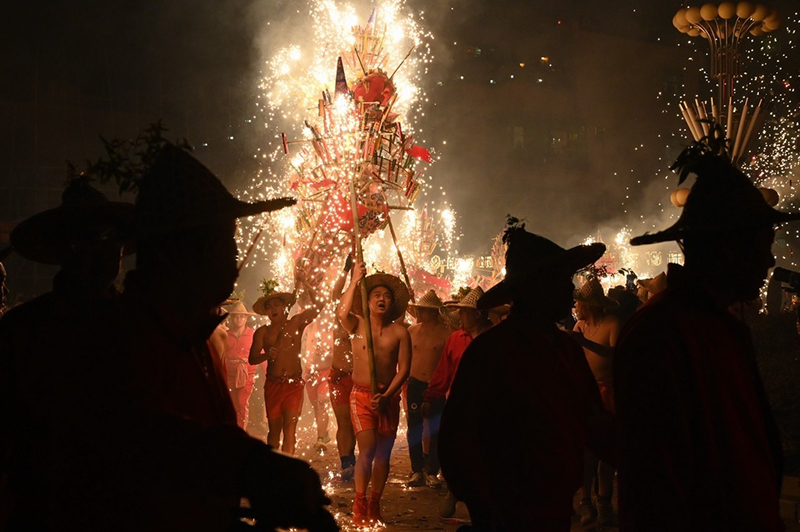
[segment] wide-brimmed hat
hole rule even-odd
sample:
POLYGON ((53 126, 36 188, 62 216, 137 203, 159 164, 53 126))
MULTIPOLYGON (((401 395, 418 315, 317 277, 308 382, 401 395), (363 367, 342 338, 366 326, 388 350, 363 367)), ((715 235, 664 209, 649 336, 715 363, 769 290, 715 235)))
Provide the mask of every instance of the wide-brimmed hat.
POLYGON ((600 281, 595 277, 591 277, 580 287, 574 290, 573 295, 574 300, 590 305, 600 307, 607 309, 616 307, 620 304, 614 299, 607 297, 600 281))
POLYGON ((255 313, 261 315, 266 315, 267 313, 266 304, 273 299, 279 299, 286 308, 290 307, 294 304, 296 297, 293 293, 278 291, 277 290, 268 292, 263 296, 257 299, 252 308, 255 313))
POLYGON ((593 263, 601 257, 607 248, 601 243, 594 243, 587 245, 579 245, 569 249, 562 248, 553 242, 541 236, 525 231, 523 225, 509 227, 503 237, 508 246, 506 253, 506 277, 485 293, 478 302, 478 309, 488 309, 512 302, 526 286, 543 271, 560 271, 571 274, 583 267, 593 263))
MULTIPOLYGON (((389 320, 393 321, 402 316, 406 311, 410 297, 409 291, 406 286, 398 277, 384 273, 378 273, 367 276, 364 281, 366 285, 368 295, 375 288, 379 286, 384 286, 393 294, 393 302, 392 306, 387 313, 389 320)), ((361 316, 362 314, 361 289, 355 291, 351 311, 355 314, 361 316)))
POLYGON ((717 234, 723 232, 748 229, 763 226, 773 226, 800 218, 800 213, 785 213, 772 208, 761 193, 745 174, 731 164, 729 160, 712 153, 704 153, 693 160, 691 170, 697 177, 678 220, 670 227, 657 233, 641 235, 630 240, 632 245, 642 245, 670 241, 680 241, 688 236, 717 234))
POLYGON ((661 271, 656 277, 648 279, 639 279, 637 283, 651 294, 656 294, 661 292, 667 288, 667 277, 665 273, 661 271))
MULTIPOLYGON (((60 263, 59 251, 67 242, 71 235, 88 232, 92 229, 108 224, 118 228, 121 233, 127 232, 134 217, 134 205, 130 203, 110 201, 103 193, 97 190, 81 179, 74 179, 66 188, 62 194, 62 202, 60 206, 37 214, 19 223, 10 233, 10 241, 14 250, 27 259, 39 263, 56 265, 60 263)), ((129 254, 134 251, 133 241, 125 242, 123 253, 129 254)))
POLYGON ((416 312, 416 308, 425 308, 438 310, 442 309, 444 305, 441 300, 433 289, 431 289, 427 292, 414 303, 408 303, 408 312, 415 318, 417 317, 416 312))
POLYGON ((296 204, 296 200, 287 197, 250 203, 241 201, 231 195, 215 175, 187 151, 172 144, 166 144, 160 151, 155 161, 138 185, 139 190, 136 201, 135 229, 137 236, 160 234, 201 227, 239 218, 276 210, 296 204))
POLYGON ((478 301, 484 294, 484 290, 479 286, 474 288, 466 295, 458 301, 448 302, 447 307, 457 309, 459 308, 478 309, 478 301))
POLYGON ((227 314, 231 315, 236 314, 241 314, 249 316, 255 316, 256 314, 251 312, 247 310, 244 304, 240 301, 237 301, 228 311, 227 309, 227 314))

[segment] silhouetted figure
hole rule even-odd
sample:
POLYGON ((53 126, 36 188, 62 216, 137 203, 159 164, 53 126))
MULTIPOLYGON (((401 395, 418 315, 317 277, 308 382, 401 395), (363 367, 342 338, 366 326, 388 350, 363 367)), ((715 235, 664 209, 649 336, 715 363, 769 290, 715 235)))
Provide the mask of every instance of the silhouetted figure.
POLYGON ((798 217, 773 210, 746 176, 721 157, 705 153, 690 159, 697 178, 679 220, 667 230, 634 238, 632 245, 678 240, 685 254, 685 266, 669 264, 666 290, 651 297, 626 325, 618 342, 614 369, 620 444, 618 475, 621 531, 783 531, 778 504, 781 482, 781 449, 777 431, 761 383, 748 328, 726 310, 733 303, 755 299, 774 260, 771 250, 775 225, 798 217))
POLYGON ((583 453, 596 426, 606 415, 596 383, 582 350, 555 322, 570 312, 574 287, 571 280, 575 271, 597 260, 605 250, 603 243, 566 250, 540 236, 526 232, 522 226, 512 226, 507 231, 506 278, 479 299, 478 307, 488 309, 513 301, 510 317, 473 339, 462 358, 444 410, 440 435, 440 456, 443 473, 453 494, 468 505, 474 529, 498 531, 569 531, 573 496, 582 481, 583 453))
MULTIPOLYGON (((63 461, 70 458, 70 447, 61 444, 64 434, 72 430, 68 425, 75 415, 66 407, 65 399, 75 393, 72 375, 83 370, 87 364, 82 357, 69 357, 69 341, 78 335, 91 336, 95 319, 110 310, 118 294, 113 283, 119 272, 123 246, 122 232, 128 230, 133 218, 134 205, 111 201, 81 178, 70 182, 62 195, 62 204, 24 220, 10 233, 11 244, 22 257, 34 262, 62 266, 53 281, 52 291, 9 310, 0 321, 0 411, 3 465, 0 469, 7 475, 8 487, 0 498, 0 529, 15 530, 47 529, 57 522, 55 509, 49 499, 65 474, 63 461)), ((89 388, 80 392, 104 400, 89 388)))
POLYGON ((212 359, 207 340, 221 319, 215 311, 231 291, 236 275, 235 219, 292 204, 286 199, 249 205, 234 199, 205 167, 183 150, 167 145, 139 184, 134 224, 137 236, 137 270, 127 275, 124 294, 92 319, 91 326, 73 330, 63 326, 37 341, 32 356, 56 351, 66 371, 59 376, 64 383, 52 395, 57 405, 50 414, 58 431, 47 435, 46 449, 59 449, 50 461, 51 471, 40 470, 40 462, 32 459, 28 474, 45 476, 35 512, 51 530, 230 530, 242 497, 249 499, 252 515, 263 529, 299 527, 314 530, 337 530, 332 518, 323 507, 327 502, 316 475, 307 464, 278 455, 236 426, 235 414, 227 388, 212 359))

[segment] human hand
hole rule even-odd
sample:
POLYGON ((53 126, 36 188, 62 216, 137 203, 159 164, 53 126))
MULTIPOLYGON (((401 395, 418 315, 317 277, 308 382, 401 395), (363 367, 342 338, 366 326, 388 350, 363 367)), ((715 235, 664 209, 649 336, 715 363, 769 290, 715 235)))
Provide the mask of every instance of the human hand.
POLYGON ((273 362, 277 359, 278 351, 277 347, 270 347, 268 351, 267 361, 268 360, 269 362, 273 362))
POLYGON ((371 402, 373 408, 377 411, 383 411, 388 407, 389 398, 386 394, 378 393, 373 396, 371 402))
POLYGON ((431 404, 427 401, 423 401, 420 408, 421 413, 424 418, 428 418, 429 416, 431 404))
POLYGON ((352 281, 353 283, 357 283, 361 281, 365 277, 366 273, 366 262, 362 262, 358 264, 353 268, 352 281))

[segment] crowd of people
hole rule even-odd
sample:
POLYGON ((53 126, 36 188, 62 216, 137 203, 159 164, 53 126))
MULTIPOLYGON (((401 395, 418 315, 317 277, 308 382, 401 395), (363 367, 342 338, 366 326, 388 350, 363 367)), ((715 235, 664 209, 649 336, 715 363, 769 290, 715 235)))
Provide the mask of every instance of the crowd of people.
MULTIPOLYGON (((61 266, 51 292, 5 312, 0 320, 0 400, 2 459, 0 530, 230 530, 254 525, 263 529, 337 530, 317 473, 295 455, 298 424, 306 395, 314 412, 318 446, 330 442, 328 403, 335 417, 340 482, 353 482, 352 523, 358 527, 386 526, 381 503, 403 410, 406 418, 409 459, 408 487, 447 485, 439 515, 450 518, 462 500, 475 531, 569 531, 575 512, 582 526, 618 526, 622 532, 740 530, 780 531, 781 447, 758 372, 747 326, 728 309, 756 298, 774 260, 771 251, 775 226, 799 217, 772 209, 746 176, 714 153, 696 154, 692 169, 698 177, 679 220, 666 230, 632 239, 635 245, 677 240, 685 254, 685 265, 670 264, 667 272, 605 291, 592 266, 606 251, 600 242, 566 249, 515 221, 506 229, 506 276, 492 288, 470 287, 444 300, 433 289, 417 296, 397 275, 367 272, 367 264, 347 258, 330 294, 322 294, 300 273, 291 292, 269 282, 251 307, 230 297, 237 277, 235 219, 292 205, 290 198, 248 204, 232 197, 215 176, 185 150, 167 144, 141 181, 135 205, 110 201, 84 180, 74 180, 64 192, 62 205, 21 222, 11 234, 13 249, 28 260, 61 266), (268 432, 265 443, 247 433, 252 393, 263 393, 268 432), (123 255, 137 254, 121 292, 114 285, 123 255), (253 316, 264 316, 264 326, 251 327, 253 316), (264 376, 263 390, 255 390, 258 371, 264 376)), ((0 269, 5 300, 5 269, 0 269)))

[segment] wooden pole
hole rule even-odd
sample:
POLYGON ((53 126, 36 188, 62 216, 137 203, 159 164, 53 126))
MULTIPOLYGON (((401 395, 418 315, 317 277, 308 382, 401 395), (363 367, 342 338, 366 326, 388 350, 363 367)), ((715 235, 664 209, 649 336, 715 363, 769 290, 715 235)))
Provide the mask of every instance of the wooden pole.
MULTIPOLYGON (((360 282, 362 312, 365 329, 365 338, 367 349, 371 390, 373 395, 378 394, 376 372, 374 358, 374 346, 373 342, 367 289, 365 279, 360 282)), ((353 177, 350 182, 351 205, 353 216, 353 235, 356 248, 357 264, 363 263, 363 253, 360 236, 358 214, 358 208, 355 186, 355 178, 353 177)))
POLYGON ((410 279, 408 275, 403 257, 400 250, 395 232, 393 226, 391 218, 387 213, 388 224, 390 229, 391 235, 398 255, 401 271, 403 275, 410 294, 411 294, 411 304, 415 303, 415 299, 411 287, 410 279))

